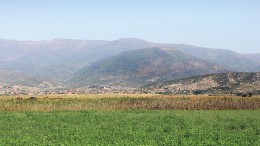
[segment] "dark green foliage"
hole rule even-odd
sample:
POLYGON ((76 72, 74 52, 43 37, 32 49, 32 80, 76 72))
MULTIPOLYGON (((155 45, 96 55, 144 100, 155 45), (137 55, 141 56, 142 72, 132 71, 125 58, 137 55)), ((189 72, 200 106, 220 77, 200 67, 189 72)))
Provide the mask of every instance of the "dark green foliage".
POLYGON ((260 141, 260 114, 259 110, 220 111, 156 111, 134 110, 128 111, 86 111, 44 112, 0 112, 0 145, 251 145, 259 145, 260 141))

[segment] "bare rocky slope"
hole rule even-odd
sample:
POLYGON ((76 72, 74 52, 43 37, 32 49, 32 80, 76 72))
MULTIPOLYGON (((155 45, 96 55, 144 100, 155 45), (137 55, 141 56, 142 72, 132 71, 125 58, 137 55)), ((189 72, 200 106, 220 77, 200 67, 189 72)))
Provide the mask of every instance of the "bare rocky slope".
POLYGON ((213 89, 220 90, 222 89, 228 91, 248 91, 259 90, 260 92, 260 73, 258 72, 252 73, 232 72, 234 73, 225 73, 213 74, 197 76, 194 76, 178 80, 167 81, 163 82, 159 82, 144 86, 147 88, 166 88, 177 91, 192 90, 211 90, 213 89))

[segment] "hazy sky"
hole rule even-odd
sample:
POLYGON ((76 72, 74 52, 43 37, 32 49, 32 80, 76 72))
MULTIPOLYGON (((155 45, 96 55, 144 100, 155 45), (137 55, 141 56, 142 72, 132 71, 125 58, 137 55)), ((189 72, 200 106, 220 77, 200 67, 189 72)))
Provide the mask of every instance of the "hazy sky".
POLYGON ((255 52, 260 53, 260 0, 0 0, 0 39, 35 40, 48 40, 56 38, 61 38, 101 40, 113 40, 121 38, 139 38, 154 42, 185 44, 215 48, 220 48, 232 50, 239 52, 255 52))

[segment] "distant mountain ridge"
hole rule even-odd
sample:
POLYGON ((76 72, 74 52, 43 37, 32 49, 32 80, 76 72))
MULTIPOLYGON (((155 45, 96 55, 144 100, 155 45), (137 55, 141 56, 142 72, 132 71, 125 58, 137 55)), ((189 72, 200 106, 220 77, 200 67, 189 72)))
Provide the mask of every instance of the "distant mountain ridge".
POLYGON ((187 45, 182 45, 184 46, 179 46, 178 49, 188 54, 207 61, 211 63, 220 65, 230 69, 231 70, 240 72, 243 71, 247 72, 254 71, 254 70, 259 64, 260 58, 256 59, 253 60, 248 57, 244 56, 244 55, 233 51, 221 49, 212 49, 200 47, 196 47, 187 45))
MULTIPOLYGON (((27 41, 5 40, 0 40, 0 66, 2 66, 9 70, 15 71, 21 73, 25 76, 47 78, 55 82, 63 83, 64 80, 75 78, 75 73, 78 73, 87 68, 91 68, 93 69, 98 66, 96 62, 100 62, 109 58, 114 58, 121 53, 155 47, 160 48, 174 48, 180 55, 180 51, 185 56, 189 58, 194 58, 212 65, 208 68, 211 69, 217 66, 223 68, 229 71, 243 71, 248 72, 255 71, 259 71, 260 61, 260 57, 256 57, 260 54, 242 54, 227 50, 219 49, 212 49, 188 45, 155 43, 133 38, 123 38, 115 41, 95 40, 82 40, 62 39, 58 39, 42 41, 27 41)), ((194 69, 190 73, 184 72, 178 72, 174 78, 184 77, 188 75, 194 75, 199 74, 202 72, 194 69)), ((161 71, 156 72, 154 68, 150 67, 151 72, 147 71, 148 73, 160 76, 161 71)), ((171 78, 171 73, 176 72, 173 70, 168 70, 168 77, 164 71, 164 78, 171 78)), ((111 69, 104 68, 102 69, 109 70, 114 69, 114 73, 118 71, 115 64, 111 69)), ((155 81, 158 77, 153 79, 149 78, 143 78, 140 82, 146 80, 155 81)), ((140 72, 136 72, 136 76, 140 76, 140 72)), ((156 63, 147 65, 152 65, 156 67, 156 63)), ((6 77, 6 82, 11 79, 6 77)), ((165 50, 162 51, 165 53, 170 53, 165 50)), ((131 55, 133 59, 137 55, 131 55)), ((145 68, 146 64, 144 63, 142 68, 145 68)), ((134 79, 128 79, 135 82, 134 79)), ((126 70, 128 68, 121 68, 126 70)), ((111 75, 111 82, 113 78, 111 75)), ((205 73, 211 73, 206 71, 205 73)), ((131 76, 135 76, 132 73, 131 76)))
POLYGON ((94 84, 102 84, 116 86, 140 86, 146 83, 162 80, 175 79, 193 75, 210 73, 221 72, 226 70, 221 67, 196 58, 186 54, 176 49, 170 48, 156 48, 151 48, 143 49, 132 51, 122 53, 111 58, 99 61, 83 69, 74 76, 74 77, 69 79, 68 83, 75 83, 81 86, 89 85, 94 84))

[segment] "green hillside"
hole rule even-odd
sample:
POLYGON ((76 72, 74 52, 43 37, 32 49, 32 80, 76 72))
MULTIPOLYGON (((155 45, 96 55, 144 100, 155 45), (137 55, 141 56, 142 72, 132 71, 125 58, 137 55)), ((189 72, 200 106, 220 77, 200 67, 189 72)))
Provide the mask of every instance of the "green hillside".
POLYGON ((175 79, 193 75, 218 72, 225 70, 222 67, 216 66, 199 59, 195 58, 180 51, 175 49, 167 48, 147 48, 133 51, 125 52, 105 60, 101 60, 83 69, 79 72, 72 78, 67 81, 70 83, 79 83, 78 86, 94 84, 116 85, 120 86, 125 85, 140 86, 144 84, 160 80, 175 79))

